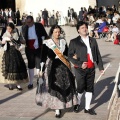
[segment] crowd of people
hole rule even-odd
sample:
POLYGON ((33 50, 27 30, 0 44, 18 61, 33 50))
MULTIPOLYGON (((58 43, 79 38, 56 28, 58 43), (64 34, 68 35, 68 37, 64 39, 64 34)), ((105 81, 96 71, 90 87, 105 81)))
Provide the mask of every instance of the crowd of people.
MULTIPOLYGON (((78 37, 71 39, 69 46, 68 46, 64 35, 64 31, 59 24, 59 20, 52 25, 48 35, 44 27, 49 25, 48 22, 48 13, 46 9, 41 13, 42 17, 40 15, 40 21, 34 22, 34 18, 33 18, 32 14, 25 17, 25 22, 22 26, 20 31, 15 27, 14 20, 11 16, 7 18, 11 18, 12 22, 8 19, 7 23, 2 31, 1 37, 1 41, 4 51, 2 58, 2 72, 6 82, 9 84, 9 90, 13 90, 14 88, 13 84, 16 84, 16 88, 21 91, 23 90, 21 83, 28 82, 28 86, 27 86, 29 90, 33 88, 34 68, 36 68, 38 78, 37 85, 37 90, 40 91, 36 93, 36 97, 37 103, 41 103, 40 105, 43 107, 50 108, 55 110, 55 117, 60 119, 61 115, 61 110, 67 108, 74 106, 74 112, 78 113, 80 110, 81 99, 84 92, 85 92, 85 106, 84 113, 87 113, 91 115, 96 115, 97 113, 90 106, 92 98, 94 91, 95 67, 95 63, 97 64, 101 74, 104 75, 104 69, 103 64, 98 45, 96 39, 100 37, 99 34, 103 32, 104 27, 112 26, 111 31, 107 31, 108 38, 115 37, 119 32, 119 27, 117 30, 117 24, 120 23, 120 19, 119 15, 116 10, 115 5, 114 8, 109 8, 101 7, 99 10, 96 6, 93 10, 90 6, 88 10, 84 9, 86 8, 81 8, 78 17, 74 9, 69 8, 68 13, 68 19, 69 23, 74 22, 78 33, 78 37), (23 43, 25 46, 25 52, 28 62, 28 72, 24 61, 20 52, 21 46, 23 43), (75 75, 71 69, 71 63, 73 64, 75 75), (44 20, 45 24, 40 23, 42 18, 44 20)), ((53 19, 56 15, 52 15, 53 19)))
POLYGON ((0 12, 0 22, 1 26, 4 26, 7 22, 8 24, 9 19, 10 19, 17 25, 21 25, 20 14, 20 12, 18 8, 17 8, 16 12, 12 11, 12 9, 11 8, 7 9, 7 7, 5 10, 1 9, 0 12))
MULTIPOLYGON (((70 9, 70 13, 68 10, 68 16, 64 16, 62 11, 58 11, 52 10, 51 12, 49 11, 45 8, 44 10, 40 10, 40 12, 39 12, 37 17, 36 18, 36 22, 39 22, 43 24, 43 25, 48 27, 49 26, 53 26, 51 25, 57 24, 61 26, 62 25, 66 25, 70 23, 70 20, 74 26, 74 18, 77 20, 77 14, 74 10, 73 8, 68 8, 70 9), (71 17, 71 18, 68 17, 72 16, 71 17)), ((29 13, 31 14, 27 14, 23 13, 22 17, 22 21, 25 22, 25 18, 29 15, 30 15, 34 16, 32 12, 29 13)), ((78 22, 76 21, 75 21, 76 24, 78 22)))

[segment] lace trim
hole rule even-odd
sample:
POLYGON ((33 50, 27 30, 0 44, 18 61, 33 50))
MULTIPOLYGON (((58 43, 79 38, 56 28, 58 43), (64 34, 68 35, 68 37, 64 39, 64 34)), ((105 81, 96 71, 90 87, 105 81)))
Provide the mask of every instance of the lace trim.
POLYGON ((15 81, 13 80, 21 80, 29 78, 28 77, 27 73, 9 73, 3 72, 3 77, 4 75, 5 79, 11 80, 15 81))
POLYGON ((50 92, 49 92, 51 96, 55 96, 56 97, 61 101, 66 103, 73 99, 73 98, 75 94, 75 92, 73 90, 68 96, 67 95, 65 99, 59 92, 54 90, 50 90, 50 92))

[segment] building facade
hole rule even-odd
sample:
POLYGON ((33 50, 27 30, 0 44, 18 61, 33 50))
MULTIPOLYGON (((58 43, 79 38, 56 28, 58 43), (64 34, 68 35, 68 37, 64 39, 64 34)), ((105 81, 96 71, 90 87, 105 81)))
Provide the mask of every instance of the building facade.
POLYGON ((76 1, 70 0, 34 0, 36 1, 30 0, 16 0, 16 8, 20 8, 20 11, 23 12, 27 13, 28 15, 31 11, 32 12, 34 17, 36 17, 40 11, 40 10, 44 10, 45 7, 48 11, 56 10, 54 11, 61 11, 65 17, 66 15, 67 17, 67 13, 68 7, 74 8, 74 10, 78 13, 81 7, 85 7, 88 8, 90 4, 93 8, 96 4, 96 0, 74 0, 76 1))
POLYGON ((75 12, 77 12, 78 13, 81 7, 85 7, 88 8, 89 6, 89 5, 93 7, 96 6, 100 7, 101 6, 108 6, 109 4, 110 8, 114 3, 117 7, 119 5, 118 3, 120 0, 0 0, 0 8, 4 8, 2 9, 8 8, 12 8, 14 12, 17 9, 15 8, 19 8, 21 12, 21 15, 24 11, 26 14, 30 14, 28 13, 32 12, 34 17, 38 16, 38 12, 39 14, 40 10, 44 10, 45 7, 48 11, 56 10, 54 11, 61 11, 65 17, 66 15, 67 17, 67 13, 68 7, 74 8, 75 12))
POLYGON ((63 12, 63 15, 66 16, 67 16, 67 13, 68 7, 75 8, 73 9, 77 12, 79 12, 79 11, 81 7, 85 7, 88 8, 90 4, 93 8, 96 4, 96 0, 74 0, 76 1, 72 0, 0 0, 0 10, 1 8, 3 9, 8 8, 12 8, 13 11, 16 11, 16 8, 19 8, 22 14, 24 11, 27 15, 28 14, 31 12, 33 13, 34 17, 36 17, 40 11, 40 10, 44 10, 45 7, 48 11, 49 11, 56 10, 54 11, 59 11, 63 12))

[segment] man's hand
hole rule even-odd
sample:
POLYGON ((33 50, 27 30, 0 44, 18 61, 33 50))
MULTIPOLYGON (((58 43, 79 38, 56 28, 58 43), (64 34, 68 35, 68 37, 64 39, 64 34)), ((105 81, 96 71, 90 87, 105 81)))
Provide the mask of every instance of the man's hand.
POLYGON ((87 62, 83 62, 81 69, 82 67, 82 69, 86 69, 87 67, 87 62))
POLYGON ((77 59, 77 55, 76 54, 72 57, 75 59, 77 59))

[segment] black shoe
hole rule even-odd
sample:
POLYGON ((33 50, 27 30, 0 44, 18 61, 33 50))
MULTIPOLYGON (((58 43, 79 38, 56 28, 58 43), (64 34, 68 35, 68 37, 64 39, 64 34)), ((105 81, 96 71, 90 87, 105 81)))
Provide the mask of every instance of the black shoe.
POLYGON ((85 108, 84 113, 89 113, 91 115, 97 115, 97 113, 92 109, 90 109, 86 110, 85 108))
POLYGON ((60 113, 55 115, 56 118, 61 118, 61 111, 60 109, 60 113))
POLYGON ((32 89, 33 88, 33 84, 29 84, 28 87, 28 89, 32 89))
POLYGON ((13 86, 11 85, 9 85, 9 90, 13 90, 13 86))
POLYGON ((12 89, 14 88, 9 86, 9 90, 14 90, 12 89))
POLYGON ((20 87, 16 86, 16 89, 20 91, 24 90, 20 87))
POLYGON ((80 111, 80 105, 78 104, 74 106, 74 112, 77 113, 80 111))

